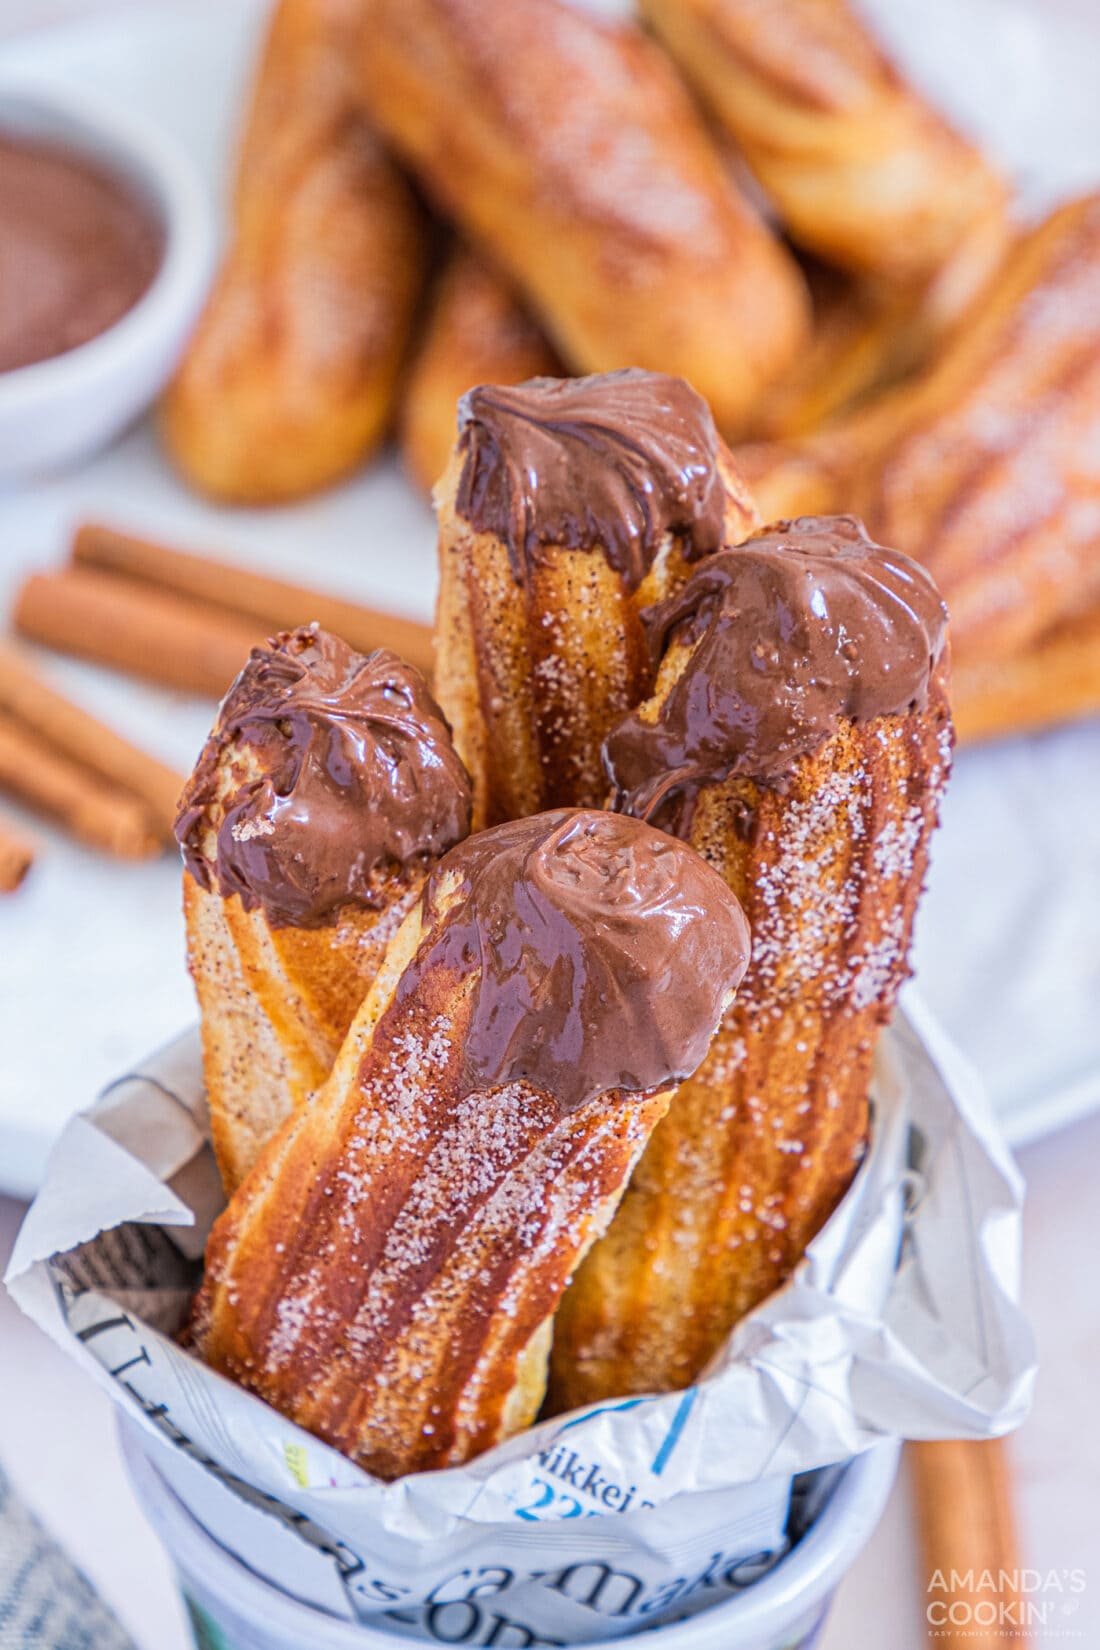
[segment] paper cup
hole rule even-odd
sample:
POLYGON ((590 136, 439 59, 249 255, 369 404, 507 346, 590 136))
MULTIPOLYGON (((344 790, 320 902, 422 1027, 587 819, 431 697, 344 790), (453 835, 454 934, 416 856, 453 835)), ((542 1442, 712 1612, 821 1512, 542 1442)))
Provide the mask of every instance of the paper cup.
MULTIPOLYGON (((900 1446, 889 1439, 849 1462, 815 1524, 779 1564, 742 1592, 683 1621, 645 1632, 646 1644, 660 1640, 659 1650, 811 1650, 819 1635, 834 1592, 878 1523, 895 1476, 900 1446)), ((124 1456, 138 1499, 173 1560, 198 1650, 400 1650, 411 1643, 406 1636, 341 1620, 304 1605, 266 1583, 212 1539, 172 1492, 151 1460, 145 1435, 122 1415, 119 1425, 124 1456)), ((514 1628, 508 1638, 497 1633, 469 1602, 439 1623, 434 1642, 517 1650, 514 1628)), ((592 1643, 588 1650, 622 1650, 629 1638, 592 1643)))

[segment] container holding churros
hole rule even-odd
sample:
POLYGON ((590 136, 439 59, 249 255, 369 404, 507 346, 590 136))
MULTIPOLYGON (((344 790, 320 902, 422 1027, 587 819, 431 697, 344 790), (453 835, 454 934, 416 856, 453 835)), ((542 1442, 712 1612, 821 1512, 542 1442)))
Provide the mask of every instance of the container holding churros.
POLYGON ((807 1643, 890 1478, 890 1439, 1000 1436, 1026 1412, 1034 1355, 1014 1301, 1020 1187, 968 1072, 915 1001, 894 1016, 952 747, 945 610, 931 575, 842 515, 761 525, 705 403, 680 379, 633 370, 466 396, 438 501, 443 569, 435 684, 387 648, 363 652, 315 621, 281 631, 243 659, 178 803, 187 942, 201 1025, 116 1083, 61 1138, 8 1275, 15 1296, 120 1402, 138 1486, 177 1555, 201 1642, 276 1650, 316 1615, 315 1642, 376 1644, 381 1633, 481 1644, 586 1644, 658 1627, 671 1645, 807 1643), (248 1569, 250 1606, 225 1590, 225 1564, 248 1569))
POLYGON ((829 1593, 873 1526, 894 1469, 889 1436, 989 1436, 1015 1426, 1028 1406, 1034 1350, 1014 1299, 1020 1186, 969 1072, 915 1005, 883 1043, 870 1150, 848 1195, 808 1249, 786 1286, 744 1319, 693 1387, 547 1419, 466 1464, 381 1482, 178 1345, 208 1227, 225 1200, 208 1137, 198 1040, 194 1033, 123 1080, 62 1138, 7 1277, 16 1299, 121 1405, 141 1497, 181 1569, 189 1596, 236 1650, 282 1650, 309 1621, 319 1644, 371 1647, 393 1633, 444 1640, 471 1624, 507 1643, 601 1641, 660 1623, 695 1617, 690 1646, 738 1643, 739 1603, 755 1623, 754 1581, 783 1596, 778 1636, 745 1639, 751 1650, 776 1650, 819 1621, 829 1593), (821 1544, 841 1552, 824 1593, 786 1593, 787 1564, 806 1585, 800 1553, 821 1522, 821 1544), (834 1466, 856 1457, 851 1484, 834 1466))

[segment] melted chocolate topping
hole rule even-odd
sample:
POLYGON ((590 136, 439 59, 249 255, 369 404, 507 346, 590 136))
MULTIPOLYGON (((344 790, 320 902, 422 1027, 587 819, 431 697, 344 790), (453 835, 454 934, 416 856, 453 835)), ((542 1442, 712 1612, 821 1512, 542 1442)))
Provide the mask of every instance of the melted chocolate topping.
POLYGON ((280 635, 267 648, 256 648, 221 705, 217 721, 184 792, 175 829, 186 865, 202 886, 240 897, 247 909, 261 908, 273 926, 319 926, 343 903, 375 904, 378 873, 438 856, 468 834, 472 802, 469 778, 453 747, 449 730, 420 673, 383 649, 364 656, 313 625, 280 635), (203 847, 210 824, 216 823, 216 854, 211 864, 203 847))
POLYGON ((501 825, 473 836, 451 851, 432 872, 424 893, 426 924, 432 924, 441 903, 444 911, 399 984, 398 1002, 418 992, 423 977, 438 968, 461 978, 475 973, 472 1014, 465 1041, 465 1074, 472 1093, 521 1080, 555 1096, 568 1111, 609 1090, 654 1091, 692 1074, 701 1063, 726 1004, 742 978, 749 955, 749 931, 739 903, 722 879, 694 851, 641 823, 598 811, 560 810, 501 825), (460 885, 458 900, 448 909, 443 892, 456 875, 460 885))
POLYGON ((464 458, 454 508, 476 531, 493 533, 506 542, 515 579, 521 583, 547 545, 600 550, 632 590, 644 580, 667 532, 682 536, 684 557, 691 560, 720 547, 727 494, 717 467, 717 436, 709 407, 684 380, 635 368, 600 375, 571 379, 536 378, 516 387, 483 386, 470 390, 458 403, 459 446, 464 458))
POLYGON ((840 516, 779 522, 740 545, 708 558, 676 594, 643 614, 650 646, 658 658, 671 638, 693 647, 682 674, 672 684, 652 721, 644 708, 627 716, 605 740, 604 759, 619 811, 652 820, 667 804, 689 802, 700 787, 732 776, 775 783, 834 733, 842 717, 862 721, 925 706, 932 672, 943 651, 948 613, 928 572, 905 556, 876 545, 854 517, 840 516))

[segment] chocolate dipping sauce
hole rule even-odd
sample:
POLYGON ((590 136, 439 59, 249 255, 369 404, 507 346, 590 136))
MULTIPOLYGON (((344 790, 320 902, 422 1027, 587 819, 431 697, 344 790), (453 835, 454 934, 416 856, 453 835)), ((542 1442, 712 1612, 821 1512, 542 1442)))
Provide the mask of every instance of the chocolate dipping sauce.
POLYGON ((151 284, 163 256, 164 235, 155 211, 125 180, 73 148, 8 132, 0 132, 0 372, 54 358, 100 335, 133 308, 151 284))

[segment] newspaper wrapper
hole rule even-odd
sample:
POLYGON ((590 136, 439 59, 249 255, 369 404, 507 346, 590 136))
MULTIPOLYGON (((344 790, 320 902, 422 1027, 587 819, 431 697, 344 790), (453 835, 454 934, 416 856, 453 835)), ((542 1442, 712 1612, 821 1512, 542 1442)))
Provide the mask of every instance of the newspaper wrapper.
POLYGON ((197 1279, 205 1236, 224 1199, 208 1140, 197 1033, 191 1033, 115 1084, 61 1136, 17 1244, 6 1281, 15 1298, 144 1427, 160 1472, 205 1529, 252 1569, 295 1597, 340 1616, 419 1636, 518 1644, 586 1642, 677 1619, 730 1595, 783 1553, 794 1477, 845 1460, 884 1437, 989 1436, 1009 1431, 1026 1413, 1033 1376, 1033 1341, 1016 1305, 1021 1185, 970 1071, 915 999, 883 1040, 875 1078, 872 1144, 851 1190, 785 1287, 739 1324, 704 1379, 686 1392, 609 1404, 544 1423, 462 1467, 380 1483, 174 1344, 197 1279), (460 1623, 495 1622, 491 1641, 460 1623))

